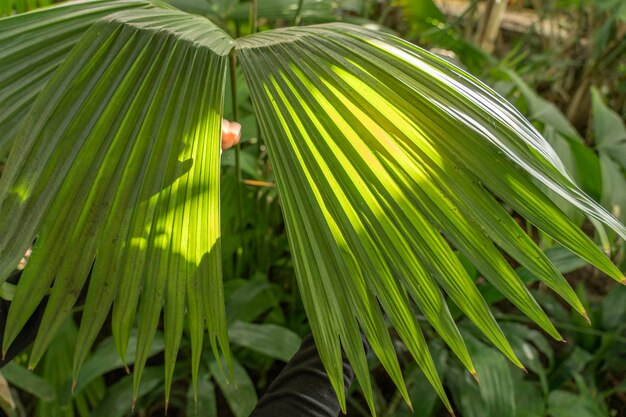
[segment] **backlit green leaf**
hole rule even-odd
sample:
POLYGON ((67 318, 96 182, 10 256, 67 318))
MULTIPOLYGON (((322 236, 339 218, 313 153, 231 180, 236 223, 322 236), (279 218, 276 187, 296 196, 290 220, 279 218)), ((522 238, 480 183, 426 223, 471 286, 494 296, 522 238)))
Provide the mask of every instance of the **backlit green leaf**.
POLYGON ((10 144, 31 107, 35 99, 67 56, 70 51, 89 27, 99 19, 120 10, 152 6, 149 2, 141 0, 121 0, 117 1, 95 0, 80 0, 66 3, 0 20, 0 101, 0 151, 5 150, 10 144))
MULTIPOLYGON (((618 280, 623 280, 622 274, 534 183, 531 177, 586 214, 599 219, 625 235, 625 228, 577 187, 548 143, 516 110, 479 81, 450 64, 391 36, 347 25, 333 24, 264 32, 237 40, 237 50, 275 171, 302 297, 325 364, 338 392, 341 381, 336 344, 351 338, 351 326, 357 321, 370 341, 382 312, 365 302, 374 296, 435 387, 439 380, 416 322, 411 319, 409 296, 470 371, 474 369, 440 291, 445 292, 494 344, 521 367, 476 288, 449 246, 450 241, 508 298, 556 338, 561 338, 496 248, 504 249, 558 292, 583 315, 584 309, 564 278, 487 191, 491 191, 553 237, 618 280)), ((386 349, 381 345, 376 355, 385 357, 386 349)), ((402 391, 402 379, 393 379, 402 391)), ((386 365, 393 375, 393 361, 386 365)), ((354 360, 362 360, 355 349, 354 360)), ((438 394, 446 401, 441 387, 438 394)))
POLYGON ((30 360, 36 364, 64 318, 69 314, 91 270, 91 275, 74 364, 75 378, 115 299, 113 333, 123 358, 139 301, 138 343, 135 364, 135 390, 150 350, 164 304, 166 391, 168 393, 187 306, 190 318, 196 375, 202 343, 203 323, 206 316, 211 345, 227 354, 228 346, 224 313, 219 242, 219 137, 226 61, 233 42, 208 20, 176 11, 155 9, 120 12, 102 19, 84 35, 36 101, 16 141, 16 145, 0 182, 2 201, 0 216, 2 268, 9 271, 13 261, 38 236, 30 262, 22 277, 11 306, 4 341, 5 351, 53 283, 46 309, 30 360))

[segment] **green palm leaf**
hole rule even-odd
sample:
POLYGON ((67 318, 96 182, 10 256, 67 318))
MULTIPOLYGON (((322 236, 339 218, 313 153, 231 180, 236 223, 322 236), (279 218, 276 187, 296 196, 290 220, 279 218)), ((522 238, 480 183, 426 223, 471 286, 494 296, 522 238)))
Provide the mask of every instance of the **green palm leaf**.
POLYGON ((617 280, 624 277, 595 244, 536 186, 537 180, 589 216, 603 222, 626 238, 626 228, 574 185, 549 145, 513 107, 472 76, 420 49, 391 36, 345 24, 333 24, 264 32, 234 41, 206 19, 137 0, 114 1, 87 0, 0 20, 0 71, 0 106, 13 112, 0 123, 12 148, 0 185, 0 280, 5 280, 35 238, 34 252, 17 288, 9 313, 3 348, 5 352, 40 302, 48 295, 46 311, 30 359, 34 367, 71 309, 90 275, 74 361, 75 378, 111 308, 113 336, 120 355, 124 359, 136 311, 139 316, 134 382, 135 393, 164 307, 166 393, 167 397, 186 314, 189 318, 194 385, 197 375, 206 323, 215 357, 229 356, 222 288, 219 222, 219 135, 227 57, 234 46, 241 62, 276 176, 301 294, 322 359, 343 406, 342 348, 352 365, 373 411, 373 396, 360 330, 408 402, 408 396, 385 318, 389 320, 446 405, 450 407, 418 323, 412 302, 471 372, 476 374, 469 354, 447 306, 451 299, 512 362, 522 366, 453 249, 465 254, 494 286, 548 333, 560 340, 559 334, 500 252, 507 252, 585 316, 584 308, 560 273, 495 198, 494 194, 556 240, 617 280), (47 34, 57 34, 49 44, 41 40, 47 34))
POLYGON ((0 133, 0 153, 9 146, 21 123, 39 93, 49 81, 52 75, 87 29, 102 17, 117 11, 132 8, 152 6, 148 2, 141 0, 122 0, 113 2, 101 0, 90 0, 86 1, 64 3, 53 7, 0 20, 2 29, 0 33, 0 133))
MULTIPOLYGON (((298 12, 302 19, 306 19, 306 21, 330 21, 340 19, 349 13, 359 13, 363 10, 365 1, 361 0, 276 0, 272 1, 262 1, 258 3, 257 14, 258 18, 273 21, 279 19, 285 19, 292 22, 298 12)), ((229 15, 230 18, 242 21, 247 21, 249 14, 249 2, 241 2, 229 15)))
MULTIPOLYGON (((494 285, 533 320, 556 338, 562 338, 505 260, 494 243, 534 271, 584 316, 584 308, 565 280, 490 194, 488 188, 548 233, 620 281, 622 276, 590 239, 577 229, 530 181, 528 172, 581 208, 624 233, 623 227, 571 183, 551 148, 514 109, 481 83, 444 61, 392 37, 350 26, 336 24, 268 32, 239 40, 237 47, 276 174, 300 285, 310 320, 320 328, 335 328, 327 337, 348 339, 347 322, 359 324, 370 340, 374 339, 366 323, 381 311, 368 310, 348 296, 361 291, 363 301, 375 296, 405 342, 419 341, 413 354, 442 397, 442 389, 416 323, 406 320, 409 296, 470 371, 474 371, 465 347, 439 293, 439 286, 505 355, 520 365, 483 300, 444 237, 469 258, 494 285), (341 311, 341 319, 323 312, 341 311), (324 299, 328 305, 319 306, 317 300, 324 299)), ((330 344, 320 353, 328 368, 338 368, 336 354, 330 344)))
POLYGON ((52 0, 0 0, 0 16, 10 15, 14 13, 23 13, 30 10, 46 6, 52 4, 52 0))
POLYGON ((96 337, 115 298, 113 331, 122 358, 125 352, 141 290, 135 381, 136 389, 159 320, 161 304, 165 303, 166 379, 169 385, 182 330, 186 305, 193 325, 194 372, 196 376, 201 351, 203 319, 206 315, 213 348, 217 345, 228 355, 222 291, 219 240, 219 137, 225 70, 232 41, 207 20, 172 10, 118 12, 98 22, 84 35, 36 101, 17 139, 0 186, 2 193, 3 264, 8 271, 15 258, 37 237, 32 258, 19 283, 5 333, 5 351, 54 282, 30 361, 34 366, 75 302, 93 265, 75 361, 75 377, 96 337))

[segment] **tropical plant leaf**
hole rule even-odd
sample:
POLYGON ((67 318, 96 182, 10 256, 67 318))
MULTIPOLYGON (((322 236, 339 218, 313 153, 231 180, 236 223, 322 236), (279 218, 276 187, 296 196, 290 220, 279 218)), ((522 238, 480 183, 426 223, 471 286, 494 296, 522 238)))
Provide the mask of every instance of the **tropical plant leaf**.
MULTIPOLYGON (((137 343, 137 331, 132 331, 128 343, 125 358, 121 358, 118 353, 113 338, 108 338, 99 345, 97 350, 86 360, 79 373, 72 390, 74 395, 78 393, 92 381, 108 372, 126 365, 132 365, 135 359, 137 343)), ((163 335, 158 331, 151 345, 151 349, 148 355, 149 358, 164 351, 164 344, 163 335)))
MULTIPOLYGON (((258 2, 257 11, 257 17, 271 20, 284 19, 292 22, 298 13, 303 20, 316 22, 341 19, 342 16, 350 12, 357 13, 361 13, 363 9, 365 1, 361 0, 275 0, 271 1, 264 1, 258 2)), ((242 2, 235 7, 229 15, 230 18, 242 21, 247 21, 249 17, 250 1, 242 2)))
POLYGON ((107 15, 121 10, 140 7, 150 7, 151 3, 141 0, 122 0, 116 1, 94 0, 82 0, 65 3, 41 10, 0 20, 0 100, 0 152, 5 150, 10 144, 23 120, 38 95, 74 46, 89 27, 99 19, 107 15))
POLYGON ((447 22, 446 17, 433 0, 397 0, 396 3, 402 13, 402 16, 413 32, 418 33, 423 32, 434 27, 441 26, 447 22))
MULTIPOLYGON (((407 384, 410 384, 409 393, 410 397, 413 401, 413 407, 410 413, 407 407, 407 414, 416 417, 429 417, 434 415, 441 406, 437 394, 433 389, 431 385, 422 372, 416 366, 412 366, 407 373, 407 384)), ((429 344, 429 348, 432 354, 435 365, 439 375, 444 378, 449 366, 449 352, 438 339, 434 339, 429 344)))
POLYGON ((253 321, 262 313, 268 310, 277 304, 278 300, 276 296, 273 292, 272 284, 266 281, 249 281, 230 294, 226 300, 226 311, 228 322, 231 323, 238 320, 245 321, 253 321))
MULTIPOLYGON (((567 171, 588 195, 592 196, 595 200, 599 200, 602 192, 602 177, 597 155, 589 147, 585 145, 582 138, 563 113, 552 103, 542 98, 511 69, 502 69, 503 73, 514 82, 526 105, 529 118, 533 121, 543 126, 543 135, 559 157, 567 171)), ((578 224, 582 224, 584 216, 564 199, 559 197, 558 193, 548 191, 548 195, 557 202, 558 206, 578 224)))
MULTIPOLYGON (((495 351, 471 336, 467 336, 467 341, 478 370, 481 376, 481 383, 477 388, 470 386, 468 390, 462 379, 453 373, 448 379, 452 393, 458 403, 467 405, 472 404, 467 410, 468 417, 479 417, 516 416, 516 408, 514 384, 511 367, 503 356, 497 356, 495 351)), ((467 408, 463 407, 464 413, 467 408)))
POLYGON ((89 416, 94 417, 122 417, 132 412, 132 405, 135 401, 152 392, 164 383, 163 376, 164 371, 162 367, 147 367, 144 372, 144 376, 138 389, 135 389, 133 394, 131 395, 133 388, 133 376, 125 376, 111 386, 106 395, 98 404, 89 416))
MULTIPOLYGON (((74 380, 111 308, 114 340, 121 358, 125 358, 136 311, 139 315, 133 382, 135 396, 164 305, 165 394, 168 398, 185 315, 189 315, 192 355, 192 379, 196 383, 206 321, 214 356, 210 371, 223 391, 232 394, 220 369, 222 355, 230 363, 221 274, 219 219, 219 138, 227 57, 235 45, 275 172, 300 290, 320 354, 344 410, 342 350, 350 361, 373 412, 373 395, 361 331, 408 403, 409 398, 386 321, 387 317, 448 409, 451 408, 411 305, 412 301, 470 372, 476 374, 469 354, 447 306, 454 302, 489 340, 517 366, 522 366, 452 247, 456 248, 503 294, 556 339, 559 334, 501 254, 503 250, 558 293, 582 315, 584 308, 561 274, 492 194, 572 251, 619 281, 624 277, 598 247, 536 186, 537 181, 585 214, 605 223, 626 238, 626 228, 576 186, 548 142, 508 103, 476 79, 447 62, 394 37, 355 26, 336 24, 268 31, 235 42, 207 19, 128 0, 108 3, 94 0, 0 20, 0 49, 11 55, 18 38, 2 38, 7 27, 34 36, 15 57, 26 57, 21 71, 0 69, 0 96, 12 102, 23 96, 24 104, 7 126, 18 132, 0 183, 0 281, 5 279, 34 240, 33 253, 17 288, 10 308, 3 348, 5 352, 40 302, 50 296, 30 359, 35 366, 88 281, 88 289, 74 357, 74 380), (63 50, 35 83, 26 74, 37 69, 37 56, 55 49, 63 50), (58 31, 60 40, 49 50, 41 40, 58 31), (140 9, 113 12, 115 7, 140 9), (75 23, 77 32, 64 32, 75 23)), ((252 387, 246 403, 234 404, 243 416, 256 396, 252 387)), ((235 362, 234 377, 242 370, 235 362)))
MULTIPOLYGON (((445 61, 389 35, 341 24, 332 24, 270 31, 237 40, 237 49, 274 168, 303 299, 324 362, 337 389, 341 383, 338 349, 340 341, 352 363, 365 361, 360 351, 345 344, 354 328, 360 325, 378 356, 389 354, 376 324, 382 313, 370 300, 377 300, 448 407, 431 359, 408 302, 408 295, 471 372, 474 368, 438 288, 442 288, 492 342, 514 362, 521 366, 476 288, 444 239, 444 235, 501 291, 523 311, 557 339, 559 335, 491 241, 533 271, 584 315, 584 308, 562 276, 489 193, 488 189, 553 237, 618 280, 624 277, 605 255, 533 184, 532 177, 585 213, 605 222, 624 236, 625 228, 574 184, 549 144, 514 108, 482 83, 445 61)), ((386 357, 382 362, 394 377, 395 363, 386 357)), ((393 379, 402 390, 402 379, 393 379)))
POLYGON ((560 134, 573 141, 582 143, 583 139, 572 125, 564 114, 558 109, 556 105, 544 99, 540 96, 511 69, 505 68, 501 70, 514 82, 527 105, 530 119, 538 121, 545 125, 551 126, 560 134))
POLYGON ((603 189, 602 202, 604 206, 618 217, 621 221, 626 221, 626 179, 624 175, 624 171, 620 164, 606 152, 602 151, 599 154, 603 184, 603 189))
POLYGON ((135 364, 135 391, 138 385, 159 320, 163 303, 165 307, 165 359, 167 395, 182 331, 185 306, 189 311, 194 356, 193 373, 195 379, 201 351, 203 322, 206 315, 211 342, 217 357, 217 344, 228 359, 228 344, 224 314, 219 242, 219 138, 225 71, 232 40, 206 19, 171 10, 150 9, 119 12, 100 20, 83 36, 36 101, 20 133, 0 184, 3 198, 1 212, 3 271, 10 270, 14 260, 37 237, 30 262, 22 277, 11 306, 4 341, 5 351, 54 282, 30 360, 33 367, 75 302, 91 270, 89 288, 82 319, 74 365, 75 378, 106 317, 115 297, 113 334, 123 358, 140 296, 138 342, 135 364))
POLYGON ((233 370, 233 374, 231 380, 227 379, 221 369, 221 365, 212 359, 208 363, 209 369, 213 378, 219 387, 234 416, 237 417, 246 417, 251 413, 258 401, 258 398, 252 381, 246 370, 237 360, 233 358, 232 366, 233 370))
POLYGON ((217 1, 213 0, 206 1, 188 0, 165 0, 165 2, 185 12, 204 16, 209 18, 216 19, 225 17, 227 15, 229 10, 236 6, 237 1, 225 0, 221 0, 217 1))
POLYGON ((203 417, 217 417, 217 402, 215 390, 215 385, 211 382, 209 373, 205 373, 200 376, 197 385, 197 390, 192 386, 189 387, 187 398, 186 416, 203 417))
POLYGON ((606 405, 599 400, 593 398, 587 393, 575 394, 567 391, 559 390, 554 390, 549 394, 547 412, 550 417, 567 417, 574 414, 581 417, 605 417, 609 415, 606 409, 606 405))
POLYGON ((30 10, 42 7, 47 6, 53 3, 53 0, 0 0, 0 17, 10 15, 14 13, 23 13, 30 10))
MULTIPOLYGON (((76 409, 80 412, 80 408, 92 406, 104 396, 105 386, 103 378, 97 377, 79 393, 73 396, 71 392, 71 377, 72 359, 76 346, 78 329, 72 318, 67 318, 55 336, 44 356, 41 367, 38 373, 40 378, 53 389, 53 395, 47 394, 38 398, 35 417, 57 417, 63 414, 63 411, 76 409)), ((29 379, 19 375, 21 383, 27 383, 29 379)))
POLYGON ((11 385, 19 388, 33 395, 42 401, 49 402, 56 400, 56 393, 53 387, 44 379, 14 362, 9 362, 2 370, 2 374, 11 385))
POLYGON ((246 323, 241 321, 237 321, 229 326, 229 339, 234 344, 254 350, 264 354, 270 357, 288 362, 291 357, 297 352, 302 340, 293 332, 285 327, 269 323, 261 324, 246 323))
POLYGON ((601 93, 593 87, 591 91, 592 105, 592 122, 593 133, 601 167, 602 179, 602 204, 623 222, 626 217, 626 179, 623 174, 626 167, 626 125, 621 117, 604 103, 601 93))

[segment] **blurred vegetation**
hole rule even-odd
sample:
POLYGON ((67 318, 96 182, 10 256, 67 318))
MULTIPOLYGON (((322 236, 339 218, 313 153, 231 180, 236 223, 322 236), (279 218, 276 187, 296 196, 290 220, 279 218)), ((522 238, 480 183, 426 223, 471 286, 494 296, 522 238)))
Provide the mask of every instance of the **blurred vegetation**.
MULTIPOLYGON (((481 78, 513 102, 547 138, 583 189, 626 222, 626 2, 619 0, 478 1, 384 0, 259 0, 256 21, 259 30, 296 24, 343 21, 391 32, 439 54, 481 78)), ((557 343, 546 337, 467 264, 529 374, 523 374, 495 351, 464 318, 459 322, 482 382, 478 386, 422 319, 434 359, 460 417, 589 417, 626 416, 626 289, 600 277, 600 273, 526 223, 527 229, 576 289, 590 314, 591 326, 571 312, 527 271, 519 271, 568 343, 557 343)), ((188 338, 183 338, 168 413, 172 416, 246 416, 309 331, 298 289, 272 172, 242 74, 237 74, 237 109, 232 109, 232 98, 225 105, 227 119, 237 119, 243 126, 240 167, 244 187, 239 187, 234 148, 222 154, 222 234, 241 237, 223 242, 223 260, 229 335, 235 353, 235 382, 228 384, 210 358, 203 362, 196 405, 187 372, 191 358, 188 338)), ((73 391, 70 382, 76 323, 69 320, 33 375, 25 369, 25 354, 0 371, 0 406, 14 416, 125 416, 131 414, 132 377, 127 375, 110 338, 102 339, 84 367, 73 391)), ((373 357, 370 364, 376 377, 374 384, 377 410, 381 416, 447 416, 438 398, 401 343, 395 347, 405 360, 405 376, 414 407, 411 411, 373 357)), ((178 8, 207 16, 236 37, 250 33, 249 2, 210 0, 169 0, 178 8)), ((163 337, 157 335, 134 410, 141 416, 163 415, 163 337)), ((611 233, 598 233, 572 214, 624 270, 624 243, 611 233)), ((353 386, 349 400, 349 416, 369 416, 359 386, 353 386)), ((46 2, 0 0, 0 15, 28 10, 46 2)), ((134 355, 133 335, 126 364, 131 366, 134 355)))

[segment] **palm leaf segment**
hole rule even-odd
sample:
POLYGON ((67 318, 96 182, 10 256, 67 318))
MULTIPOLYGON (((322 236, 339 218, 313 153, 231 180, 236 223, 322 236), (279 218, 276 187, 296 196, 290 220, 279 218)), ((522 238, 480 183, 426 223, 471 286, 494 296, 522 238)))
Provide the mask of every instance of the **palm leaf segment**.
POLYGON ((139 328, 135 380, 136 389, 160 318, 161 306, 165 304, 167 381, 171 381, 174 363, 183 329, 185 309, 189 315, 195 377, 199 363, 205 316, 212 344, 228 354, 223 301, 219 236, 219 141, 224 82, 228 54, 234 43, 206 19, 170 10, 121 11, 96 22, 84 35, 42 91, 18 133, 2 182, 2 268, 5 274, 36 235, 34 254, 20 281, 9 316, 4 348, 9 345, 54 282, 31 358, 31 365, 35 365, 75 302, 88 275, 92 271, 74 360, 76 373, 86 357, 113 302, 113 332, 123 358, 139 301, 139 328))
POLYGON ((11 97, 22 97, 22 103, 5 122, 4 140, 13 147, 0 183, 0 277, 5 280, 23 253, 36 237, 33 255, 17 288, 8 319, 3 350, 8 348, 40 301, 50 295, 31 358, 33 367, 75 302, 91 270, 75 362, 75 376, 113 305, 112 328, 122 358, 138 310, 139 341, 135 369, 135 390, 164 306, 167 395, 185 318, 188 314, 193 355, 192 376, 197 376, 205 323, 215 355, 229 358, 221 280, 219 230, 219 137, 227 54, 235 47, 246 77, 276 175, 301 293, 320 354, 343 404, 341 353, 348 355, 373 410, 367 364, 359 332, 363 331, 379 359, 408 401, 395 351, 382 314, 386 315, 449 409, 448 403, 419 326, 411 301, 472 373, 475 369, 448 308, 446 294, 505 355, 522 367, 452 247, 464 254, 501 292, 548 333, 560 340, 559 334, 500 253, 506 252, 545 282, 583 316, 584 308, 565 280, 495 198, 494 194, 546 233, 618 281, 624 277, 605 255, 538 188, 535 181, 545 184, 588 215, 603 222, 626 238, 626 229, 574 186, 546 141, 511 106, 474 78, 449 64, 394 37, 347 25, 335 24, 270 31, 233 41, 208 20, 140 1, 106 2, 94 0, 63 5, 0 21, 0 28, 13 28, 14 32, 0 31, 0 60, 14 65, 0 66, 1 107, 7 108, 11 97), (49 47, 35 37, 48 27, 64 33, 49 47), (36 60, 57 46, 56 60, 36 60), (75 31, 65 32, 62 27, 75 24, 75 31))
POLYGON ((46 6, 52 4, 52 0, 0 0, 0 16, 7 16, 13 14, 14 12, 19 13, 23 13, 30 10, 46 6))

